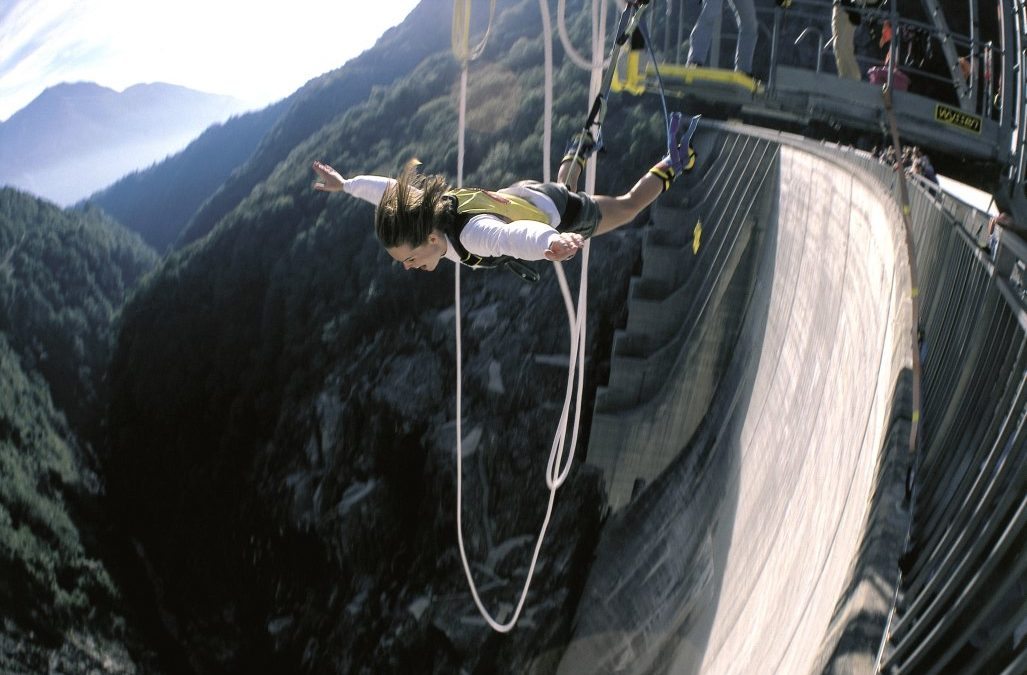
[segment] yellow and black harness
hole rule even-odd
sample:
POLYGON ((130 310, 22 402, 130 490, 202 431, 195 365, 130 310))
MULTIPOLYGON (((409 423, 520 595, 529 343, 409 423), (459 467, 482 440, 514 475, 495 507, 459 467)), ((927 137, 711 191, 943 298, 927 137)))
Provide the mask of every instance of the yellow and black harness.
POLYGON ((508 222, 519 220, 531 220, 548 224, 549 218, 543 211, 524 198, 509 194, 495 192, 477 188, 456 188, 445 193, 451 202, 452 216, 443 228, 462 264, 479 269, 488 269, 506 267, 526 281, 535 282, 540 278, 538 272, 531 267, 511 256, 489 257, 479 256, 468 251, 460 241, 460 234, 472 217, 487 214, 508 222))

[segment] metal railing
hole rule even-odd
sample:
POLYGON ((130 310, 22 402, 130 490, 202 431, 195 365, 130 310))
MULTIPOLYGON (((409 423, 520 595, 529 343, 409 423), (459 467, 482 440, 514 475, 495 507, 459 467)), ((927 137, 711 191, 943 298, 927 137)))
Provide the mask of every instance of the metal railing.
MULTIPOLYGON (((920 438, 910 479, 912 519, 904 556, 898 561, 900 580, 895 607, 881 642, 879 673, 971 673, 1011 675, 1027 672, 1027 374, 1027 244, 1014 234, 1001 239, 1009 260, 997 266, 981 245, 981 234, 989 216, 940 190, 934 184, 915 176, 910 182, 910 204, 921 307, 923 397, 920 438)), ((879 179, 885 189, 896 190, 894 169, 865 153, 835 146, 833 151, 845 154, 879 179)))
MULTIPOLYGON (((920 442, 911 479, 913 512, 906 552, 900 562, 901 579, 898 598, 882 647, 880 673, 1022 673, 1027 662, 1027 431, 1027 317, 1016 265, 1004 275, 980 246, 980 232, 989 217, 923 181, 913 180, 910 195, 922 313, 923 400, 920 442)), ((1014 247, 1016 261, 1027 260, 1027 245, 1012 236, 1004 245, 1014 247)))
MULTIPOLYGON (((942 12, 938 12, 936 22, 930 23, 900 16, 892 2, 879 7, 854 7, 849 10, 859 15, 865 25, 882 26, 886 21, 891 25, 892 39, 880 51, 880 58, 856 55, 864 67, 884 65, 886 54, 891 63, 918 78, 951 85, 956 100, 973 99, 973 108, 966 111, 990 117, 996 93, 1000 102, 1011 98, 1002 91, 1000 72, 1016 76, 1016 63, 1005 64, 1003 49, 993 40, 984 41, 978 34, 977 21, 972 15, 969 34, 949 30, 942 12), (923 67, 933 54, 946 55, 947 74, 940 75, 923 67), (961 88, 968 92, 965 96, 958 93, 961 88)), ((795 48, 801 46, 802 36, 810 31, 819 35, 815 59, 819 64, 832 47, 831 28, 832 2, 828 0, 795 0, 789 9, 757 10, 763 47, 757 52, 772 54, 769 65, 768 80, 778 65, 801 66, 809 62, 795 48)), ((680 64, 685 60, 691 23, 684 17, 691 14, 680 0, 653 0, 658 6, 650 15, 655 47, 662 62, 680 64)), ((731 42, 737 39, 733 21, 722 21, 720 35, 731 42)), ((1024 25, 1018 21, 1001 39, 1007 44, 1023 31, 1024 25)), ((720 54, 710 52, 711 65, 719 63, 720 54)))

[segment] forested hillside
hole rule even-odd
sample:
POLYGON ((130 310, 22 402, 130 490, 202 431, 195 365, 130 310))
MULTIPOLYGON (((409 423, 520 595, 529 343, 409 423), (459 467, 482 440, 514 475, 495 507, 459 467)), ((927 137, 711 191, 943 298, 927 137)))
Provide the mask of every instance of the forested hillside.
POLYGON ((154 266, 157 257, 140 240, 95 210, 85 214, 64 211, 47 202, 8 188, 0 191, 0 581, 0 672, 82 672, 108 661, 112 672, 128 672, 134 667, 129 648, 139 657, 136 628, 128 623, 117 583, 112 578, 96 537, 108 529, 98 516, 103 485, 93 449, 106 400, 105 375, 113 341, 112 322, 131 288, 154 266))
POLYGON ((201 205, 253 154, 254 150, 286 109, 288 101, 282 101, 260 111, 243 114, 212 126, 180 152, 146 169, 129 174, 107 188, 91 196, 87 202, 100 207, 118 221, 139 234, 151 246, 162 253, 168 250, 180 235, 185 225, 201 205))
MULTIPOLYGON (((174 638, 203 672, 502 672, 551 671, 558 659, 603 512, 599 477, 578 466, 561 494, 521 629, 502 638, 481 624, 468 592, 455 547, 453 268, 448 262, 434 274, 402 272, 373 238, 370 206, 346 196, 313 192, 310 161, 323 158, 345 174, 396 172, 406 159, 419 157, 427 171, 455 174, 458 66, 448 51, 448 39, 409 73, 338 115, 328 114, 336 99, 310 92, 309 107, 320 107, 324 126, 282 144, 289 150, 205 236, 173 254, 126 307, 111 373, 111 452, 106 462, 115 508, 162 589, 161 612, 174 618, 174 638)), ((543 281, 532 287, 506 272, 465 272, 465 525, 471 553, 489 605, 502 615, 515 600, 547 500, 543 473, 567 374, 558 364, 568 341, 565 314, 552 272, 542 265, 543 281)), ((541 174, 543 79, 539 8, 534 0, 502 0, 485 57, 471 66, 466 183, 494 187, 541 174)), ((639 254, 640 231, 629 228, 594 242, 585 410, 590 412, 594 387, 603 380, 610 340, 639 254)), ((653 99, 616 99, 605 135, 615 161, 603 160, 599 190, 627 189, 663 152, 662 111, 653 99)), ((553 157, 587 113, 587 74, 565 61, 558 46, 553 157)), ((572 36, 582 48, 588 43, 588 7, 574 1, 567 8, 572 36)), ((434 25, 450 26, 449 4, 426 0, 434 25)), ((393 35, 366 54, 368 65, 391 54, 393 35)))
POLYGON ((79 212, 61 210, 51 203, 8 188, 0 190, 0 332, 4 332, 28 371, 40 373, 49 387, 56 406, 67 415, 75 430, 88 430, 99 416, 102 380, 112 345, 112 319, 131 289, 156 263, 156 254, 138 238, 95 208, 79 212))

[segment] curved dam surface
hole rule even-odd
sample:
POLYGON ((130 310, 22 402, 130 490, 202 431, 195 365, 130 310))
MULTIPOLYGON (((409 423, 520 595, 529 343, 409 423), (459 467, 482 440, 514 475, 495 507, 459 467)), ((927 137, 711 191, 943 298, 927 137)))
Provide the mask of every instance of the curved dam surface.
POLYGON ((870 559, 883 547, 889 554, 902 543, 880 522, 900 516, 902 471, 895 468, 908 443, 911 354, 911 280, 901 212, 890 190, 864 156, 825 145, 739 127, 707 125, 696 139, 703 175, 686 176, 683 205, 656 213, 641 278, 635 280, 627 328, 618 337, 608 390, 599 393, 587 462, 603 468, 614 510, 607 523, 577 614, 573 638, 560 666, 560 673, 794 673, 871 671, 894 591, 894 562, 875 566, 870 559), (661 329, 639 322, 650 308, 662 317, 661 306, 674 315, 660 345, 643 339, 661 329), (693 254, 693 227, 703 226, 701 252, 693 254), (635 380, 617 374, 618 359, 635 380), (672 271, 682 263, 696 269, 672 271))

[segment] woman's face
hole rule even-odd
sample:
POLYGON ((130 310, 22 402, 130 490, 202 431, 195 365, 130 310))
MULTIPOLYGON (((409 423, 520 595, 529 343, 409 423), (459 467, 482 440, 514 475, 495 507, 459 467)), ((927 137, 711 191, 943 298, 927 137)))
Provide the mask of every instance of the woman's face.
POLYGON ((444 236, 440 232, 436 231, 429 235, 428 239, 421 245, 415 247, 405 244, 386 249, 391 257, 398 262, 407 270, 418 269, 425 271, 434 271, 447 249, 447 243, 444 236))

